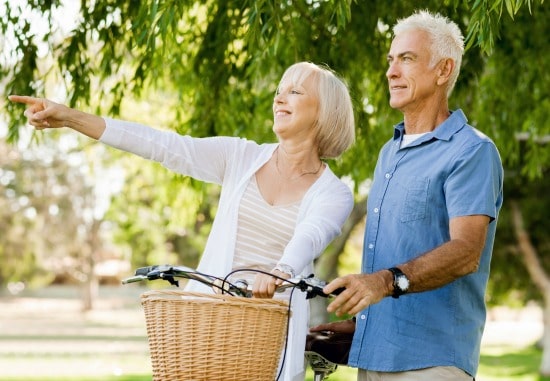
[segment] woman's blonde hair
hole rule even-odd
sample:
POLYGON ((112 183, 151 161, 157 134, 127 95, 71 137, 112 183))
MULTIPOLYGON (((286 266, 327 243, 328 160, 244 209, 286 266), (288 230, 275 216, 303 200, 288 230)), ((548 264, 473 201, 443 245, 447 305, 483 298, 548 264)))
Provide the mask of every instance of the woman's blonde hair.
POLYGON ((285 72, 282 78, 290 78, 291 82, 300 86, 311 74, 316 85, 317 94, 319 101, 319 112, 317 120, 317 141, 319 148, 319 156, 322 158, 337 158, 353 144, 355 139, 355 125, 353 107, 348 88, 344 81, 335 74, 330 68, 309 62, 301 62, 291 65, 285 72))

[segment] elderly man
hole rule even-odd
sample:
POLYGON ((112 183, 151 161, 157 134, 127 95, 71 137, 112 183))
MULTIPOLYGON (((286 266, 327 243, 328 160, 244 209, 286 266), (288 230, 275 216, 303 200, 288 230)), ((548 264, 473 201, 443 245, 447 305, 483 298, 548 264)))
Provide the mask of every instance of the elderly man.
POLYGON ((463 37, 457 25, 441 15, 420 11, 400 21, 393 27, 394 37, 387 57, 388 63, 387 77, 390 91, 390 106, 403 112, 403 121, 394 127, 393 135, 380 152, 368 201, 362 272, 337 278, 324 288, 328 294, 341 286, 347 288, 328 307, 329 313, 356 315, 353 320, 320 325, 311 330, 355 331, 348 365, 359 368, 358 380, 473 380, 478 368, 481 338, 486 320, 485 296, 498 214, 503 200, 503 171, 499 153, 491 140, 469 125, 463 111, 449 109, 448 98, 458 77, 463 51, 463 37))

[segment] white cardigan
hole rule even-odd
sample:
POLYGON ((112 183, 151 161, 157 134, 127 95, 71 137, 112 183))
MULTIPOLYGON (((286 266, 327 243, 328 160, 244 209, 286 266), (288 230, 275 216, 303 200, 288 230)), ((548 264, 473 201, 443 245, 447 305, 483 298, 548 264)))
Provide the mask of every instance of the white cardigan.
MULTIPOLYGON (((218 208, 198 269, 205 273, 223 277, 232 270, 240 201, 250 179, 271 157, 278 144, 258 144, 252 141, 235 137, 219 137, 197 138, 180 135, 174 132, 158 130, 136 123, 105 118, 107 128, 99 139, 103 143, 160 163, 172 171, 203 181, 222 185, 218 208)), ((331 241, 341 233, 341 229, 353 206, 353 196, 349 187, 339 180, 327 166, 320 177, 305 194, 301 203, 294 234, 285 249, 280 262, 291 266, 299 274, 308 275, 313 272, 313 260, 319 256, 331 241)), ((292 302, 292 317, 290 327, 289 345, 286 356, 284 381, 303 380, 304 368, 303 355, 308 327, 309 308, 303 293, 296 290, 292 302)), ((197 282, 189 282, 187 289, 203 292, 212 292, 209 288, 197 282)))

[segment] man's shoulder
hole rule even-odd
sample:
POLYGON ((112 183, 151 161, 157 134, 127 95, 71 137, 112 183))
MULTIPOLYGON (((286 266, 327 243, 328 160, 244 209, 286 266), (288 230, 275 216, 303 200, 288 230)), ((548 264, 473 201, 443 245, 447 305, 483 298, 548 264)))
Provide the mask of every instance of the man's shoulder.
POLYGON ((487 135, 477 128, 470 124, 464 112, 460 109, 457 109, 452 112, 451 117, 453 124, 460 128, 457 129, 456 134, 461 134, 463 138, 476 142, 480 142, 484 141, 488 142, 492 142, 492 139, 487 135))
POLYGON ((456 139, 462 141, 465 145, 470 146, 482 144, 487 144, 495 146, 493 140, 486 134, 480 130, 473 126, 469 124, 465 124, 463 128, 456 132, 456 139))

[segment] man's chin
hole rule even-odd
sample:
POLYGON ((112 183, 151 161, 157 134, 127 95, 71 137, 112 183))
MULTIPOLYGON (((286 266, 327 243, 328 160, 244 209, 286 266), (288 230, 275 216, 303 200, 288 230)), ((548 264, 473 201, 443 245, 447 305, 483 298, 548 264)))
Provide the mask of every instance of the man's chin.
POLYGON ((398 110, 400 110, 403 105, 403 103, 396 100, 391 100, 390 98, 389 104, 391 108, 398 110))

